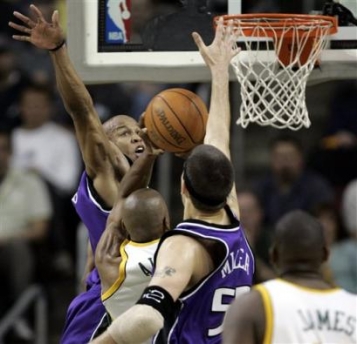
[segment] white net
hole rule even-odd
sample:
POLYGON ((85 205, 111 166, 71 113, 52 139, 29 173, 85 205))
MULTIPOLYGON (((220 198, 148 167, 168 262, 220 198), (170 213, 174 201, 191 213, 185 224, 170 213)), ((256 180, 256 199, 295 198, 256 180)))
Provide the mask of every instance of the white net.
POLYGON ((292 17, 282 19, 262 16, 255 19, 234 19, 234 25, 239 30, 240 44, 245 53, 240 54, 231 61, 241 87, 241 103, 240 116, 237 123, 246 128, 252 121, 265 127, 269 125, 279 129, 288 128, 296 131, 302 127, 309 127, 311 123, 309 118, 305 100, 305 91, 309 75, 317 62, 321 51, 327 44, 326 38, 334 24, 330 21, 321 19, 321 15, 318 19, 301 19, 292 17))

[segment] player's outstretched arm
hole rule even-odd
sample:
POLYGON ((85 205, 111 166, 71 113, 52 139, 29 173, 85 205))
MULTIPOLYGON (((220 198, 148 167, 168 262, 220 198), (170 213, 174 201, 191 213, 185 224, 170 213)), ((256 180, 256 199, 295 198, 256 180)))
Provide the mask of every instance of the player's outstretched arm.
MULTIPOLYGON (((229 70, 230 62, 240 51, 236 44, 238 36, 234 33, 232 21, 225 27, 221 18, 217 26, 214 41, 207 47, 198 33, 193 33, 194 40, 206 64, 210 69, 212 78, 211 87, 211 99, 208 119, 206 127, 206 134, 203 143, 212 145, 221 150, 229 159, 231 158, 230 149, 230 132, 231 114, 229 98, 229 70)), ((234 185, 230 194, 227 202, 237 216, 239 214, 239 210, 236 192, 234 185)))
POLYGON ((237 36, 233 32, 233 24, 230 22, 226 28, 223 24, 223 20, 220 19, 217 26, 214 41, 207 47, 198 33, 193 33, 194 40, 206 64, 210 69, 212 77, 212 83, 211 81, 212 90, 209 114, 206 129, 206 133, 204 143, 213 145, 230 157, 230 151, 229 147, 230 139, 230 127, 231 117, 229 99, 229 68, 231 59, 238 54, 240 50, 236 45, 237 36))
POLYGON ((30 7, 32 14, 31 18, 24 15, 18 12, 14 12, 14 16, 24 25, 21 25, 10 21, 9 25, 20 33, 12 37, 16 40, 26 41, 41 49, 49 50, 55 70, 58 89, 67 110, 73 119, 79 144, 87 172, 93 180, 102 169, 108 168, 109 157, 107 156, 111 150, 108 139, 105 134, 93 104, 91 97, 84 84, 75 70, 67 51, 63 31, 59 24, 58 10, 53 12, 51 22, 46 21, 41 12, 36 6, 32 5, 30 7))

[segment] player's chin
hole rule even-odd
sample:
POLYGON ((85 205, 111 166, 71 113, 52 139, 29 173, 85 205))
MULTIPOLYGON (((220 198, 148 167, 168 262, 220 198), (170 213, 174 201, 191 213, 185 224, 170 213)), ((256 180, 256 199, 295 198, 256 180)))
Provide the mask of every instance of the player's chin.
POLYGON ((139 158, 139 157, 143 155, 144 151, 140 152, 135 152, 132 157, 133 158, 131 158, 133 162, 139 158))
POLYGON ((132 155, 134 159, 132 160, 134 161, 140 157, 140 156, 144 154, 145 150, 146 147, 143 145, 141 145, 137 147, 134 151, 132 155))

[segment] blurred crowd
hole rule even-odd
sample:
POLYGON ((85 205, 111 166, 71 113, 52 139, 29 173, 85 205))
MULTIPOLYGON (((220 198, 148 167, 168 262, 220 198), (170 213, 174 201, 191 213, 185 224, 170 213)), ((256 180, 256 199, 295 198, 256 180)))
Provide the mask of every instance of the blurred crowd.
MULTIPOLYGON (((7 24, 14 10, 27 14, 30 0, 1 0, 0 5, 1 20, 0 25, 0 272, 1 288, 0 307, 0 320, 23 291, 34 281, 46 285, 62 279, 69 279, 75 283, 75 266, 78 260, 77 243, 79 220, 71 204, 71 198, 75 192, 82 167, 81 157, 79 153, 70 117, 66 113, 56 90, 54 75, 49 54, 28 44, 15 42, 11 38, 12 30, 7 24)), ((257 178, 252 179, 247 176, 247 188, 239 188, 238 193, 241 210, 241 220, 257 258, 256 282, 260 282, 275 276, 274 270, 269 261, 269 247, 275 224, 281 216, 294 209, 304 209, 317 217, 323 226, 331 251, 330 259, 323 272, 327 280, 357 294, 357 108, 356 104, 357 84, 355 80, 339 83, 329 105, 330 113, 326 114, 326 127, 321 138, 312 144, 313 150, 307 151, 298 136, 282 135, 278 130, 269 147, 262 145, 262 149, 269 149, 270 162, 257 178)), ((129 114, 138 119, 153 95, 172 85, 166 84, 131 83, 88 86, 99 115, 103 121, 117 114, 129 114)), ((64 9, 65 1, 38 0, 36 3, 48 19, 55 8, 64 9)), ((209 93, 208 85, 190 84, 178 85, 200 93, 207 101, 209 93)), ((226 11, 226 1, 209 1, 210 8, 219 13, 226 11)), ((152 1, 155 6, 160 4, 167 8, 171 1, 152 1)), ((255 1, 257 8, 264 2, 255 1)), ((65 20, 64 11, 60 17, 65 20)), ((173 213, 181 209, 171 209, 173 213)), ((278 2, 271 1, 275 7, 278 2)))

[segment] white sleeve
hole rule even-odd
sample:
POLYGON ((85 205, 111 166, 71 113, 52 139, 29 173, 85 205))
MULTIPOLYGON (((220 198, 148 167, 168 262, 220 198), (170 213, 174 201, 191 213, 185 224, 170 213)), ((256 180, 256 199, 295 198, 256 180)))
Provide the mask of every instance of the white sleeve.
POLYGON ((51 154, 55 157, 54 166, 48 166, 43 172, 45 178, 63 192, 69 194, 75 190, 78 180, 81 167, 81 159, 77 143, 73 134, 64 132, 62 136, 58 136, 56 144, 51 154))
POLYGON ((48 219, 52 216, 53 212, 52 205, 48 188, 44 181, 40 177, 35 174, 28 174, 26 177, 26 187, 27 197, 31 201, 27 202, 28 207, 27 209, 28 213, 27 215, 28 221, 37 220, 48 219))

